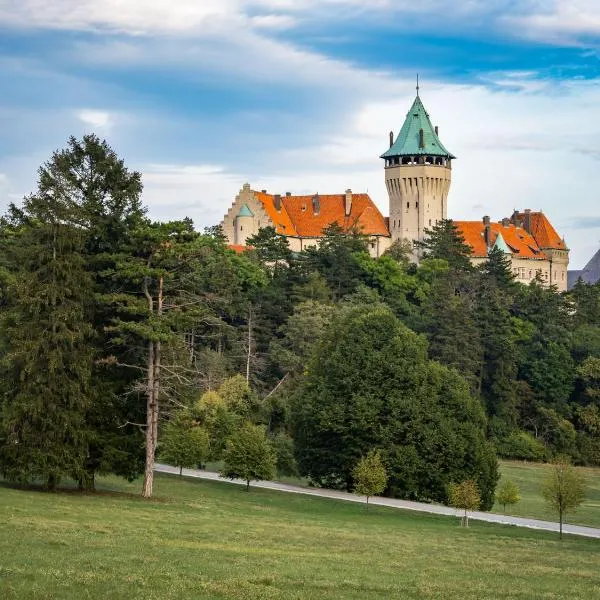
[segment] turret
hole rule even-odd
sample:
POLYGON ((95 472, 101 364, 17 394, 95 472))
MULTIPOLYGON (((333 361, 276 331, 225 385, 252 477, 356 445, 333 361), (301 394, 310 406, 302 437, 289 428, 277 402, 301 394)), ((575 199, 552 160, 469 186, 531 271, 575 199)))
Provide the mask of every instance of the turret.
POLYGON ((450 187, 452 161, 455 157, 445 148, 439 138, 437 125, 434 129, 417 91, 417 96, 396 139, 381 157, 385 162, 385 180, 389 198, 389 224, 392 241, 399 239, 407 239, 412 241, 423 240, 425 230, 431 227, 441 220, 447 218, 447 199, 450 187))
POLYGON ((247 238, 250 237, 256 233, 254 219, 254 215, 246 203, 244 204, 235 219, 235 226, 234 243, 240 245, 246 245, 247 238))

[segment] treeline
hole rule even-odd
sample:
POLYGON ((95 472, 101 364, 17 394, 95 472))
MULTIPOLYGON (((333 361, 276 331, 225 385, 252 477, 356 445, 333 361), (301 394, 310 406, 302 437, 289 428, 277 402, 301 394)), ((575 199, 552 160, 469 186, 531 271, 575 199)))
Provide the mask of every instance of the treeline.
POLYGON ((473 479, 481 492, 482 508, 491 508, 497 477, 497 455, 539 461, 565 454, 580 464, 600 464, 600 287, 579 283, 571 293, 562 295, 538 282, 526 287, 514 282, 509 260, 496 250, 480 268, 471 266, 468 249, 450 220, 433 227, 421 249, 424 258, 418 267, 408 260, 413 249, 397 243, 381 259, 370 258, 365 236, 330 225, 319 247, 292 254, 285 239, 267 227, 250 240, 251 249, 240 255, 229 249, 219 227, 198 233, 190 220, 152 223, 141 202, 141 175, 128 170, 106 143, 88 136, 72 140, 40 168, 38 189, 19 206, 11 206, 0 225, 0 472, 13 481, 42 480, 51 489, 63 478, 75 478, 83 489, 92 488, 97 473, 114 473, 132 479, 144 472, 143 495, 151 496, 153 458, 163 456, 182 467, 221 461, 243 451, 267 455, 261 471, 307 476, 317 485, 351 488, 356 464, 371 451, 378 451, 387 471, 387 493, 405 498, 447 501, 450 484, 473 479))

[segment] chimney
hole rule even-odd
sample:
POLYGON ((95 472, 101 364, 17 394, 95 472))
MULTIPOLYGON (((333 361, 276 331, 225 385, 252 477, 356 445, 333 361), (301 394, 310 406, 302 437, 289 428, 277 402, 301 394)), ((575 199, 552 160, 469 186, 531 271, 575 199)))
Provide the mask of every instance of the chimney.
POLYGON ((291 197, 291 192, 287 192, 285 193, 286 197, 291 197))
POLYGON ((424 130, 421 128, 419 131, 419 148, 424 149, 425 147, 424 134, 424 130))
POLYGON ((503 227, 509 227, 510 223, 510 219, 505 217, 506 218, 503 218, 501 222, 503 227))
POLYGON ((280 194, 276 194, 275 196, 274 194, 274 204, 275 208, 279 213, 281 210, 281 196, 280 194))
POLYGON ((512 213, 511 222, 516 226, 514 227, 520 228, 524 225, 523 224, 518 211, 514 209, 513 215, 512 213))
POLYGON ((490 217, 486 215, 486 216, 483 217, 484 231, 484 239, 487 247, 489 247, 491 242, 491 224, 490 217))
POLYGON ((267 190, 266 189, 262 189, 261 192, 262 194, 266 194, 267 192, 267 190))
POLYGON ((524 221, 523 226, 526 231, 531 234, 531 209, 525 209, 524 212, 524 221))
POLYGON ((437 125, 435 127, 435 133, 437 137, 439 134, 439 129, 437 125))
POLYGON ((393 145, 394 141, 394 132, 392 131, 390 131, 389 136, 389 143, 390 149, 393 145))
POLYGON ((318 194, 315 194, 312 199, 313 211, 314 215, 318 215, 320 211, 320 199, 318 194))
POLYGON ((347 189, 345 193, 345 216, 349 216, 351 214, 352 206, 352 191, 351 189, 347 189))

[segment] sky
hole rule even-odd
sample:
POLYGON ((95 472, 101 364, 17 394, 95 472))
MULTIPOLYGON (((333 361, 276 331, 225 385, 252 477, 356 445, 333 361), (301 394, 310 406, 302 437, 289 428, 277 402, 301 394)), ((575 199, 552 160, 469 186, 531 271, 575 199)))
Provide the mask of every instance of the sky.
POLYGON ((337 0, 0 0, 0 211, 36 189, 37 168, 72 136, 92 132, 107 140, 129 167, 143 173, 145 202, 153 219, 193 218, 198 228, 219 223, 244 183, 275 193, 342 193, 346 188, 370 194, 385 216, 389 213, 381 155, 387 148, 390 129, 398 133, 414 97, 416 73, 420 75, 422 99, 446 147, 457 156, 449 199, 449 216, 457 220, 507 217, 516 208, 543 209, 571 249, 571 268, 581 268, 600 246, 600 0, 581 0, 337 0))

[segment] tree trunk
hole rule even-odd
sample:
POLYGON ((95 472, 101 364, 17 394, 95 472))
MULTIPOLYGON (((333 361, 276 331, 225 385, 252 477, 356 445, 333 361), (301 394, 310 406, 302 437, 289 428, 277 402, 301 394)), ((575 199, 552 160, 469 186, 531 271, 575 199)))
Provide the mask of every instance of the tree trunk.
POLYGON ((366 510, 368 510, 369 506, 369 497, 367 494, 366 501, 366 510))
POLYGON ((247 350, 246 373, 246 382, 249 383, 250 375, 250 367, 252 347, 252 310, 250 307, 248 315, 248 338, 247 342, 248 346, 247 350))
POLYGON ((154 426, 153 428, 155 406, 154 395, 155 391, 154 380, 154 342, 150 341, 148 347, 147 372, 147 404, 146 427, 146 458, 144 478, 142 496, 148 498, 152 497, 153 485, 153 474, 154 452, 155 443, 154 436, 154 426))
POLYGON ((250 484, 250 480, 247 480, 246 483, 246 491, 249 492, 250 484))
POLYGON ((183 467, 181 465, 180 467, 179 474, 180 478, 182 475, 182 471, 183 467))
POLYGON ((563 529, 563 512, 561 511, 559 511, 559 539, 563 540, 562 539, 563 529))
POLYGON ((57 478, 55 474, 52 473, 48 475, 48 476, 46 484, 46 487, 48 491, 52 492, 56 491, 57 483, 57 478))

